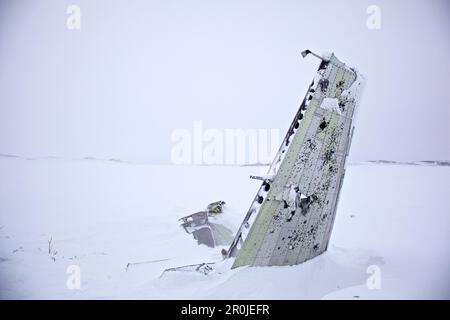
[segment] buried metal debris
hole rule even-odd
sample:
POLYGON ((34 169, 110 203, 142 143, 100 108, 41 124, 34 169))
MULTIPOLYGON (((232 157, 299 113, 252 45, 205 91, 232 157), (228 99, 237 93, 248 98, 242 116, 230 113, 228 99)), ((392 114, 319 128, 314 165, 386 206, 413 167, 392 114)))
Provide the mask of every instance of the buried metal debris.
POLYGON ((213 215, 218 214, 223 212, 223 206, 226 204, 225 201, 219 201, 211 203, 207 206, 207 211, 208 215, 212 216, 213 215))
POLYGON ((188 234, 192 234, 195 240, 197 240, 198 244, 203 244, 213 248, 220 245, 229 245, 233 239, 233 234, 231 230, 219 223, 214 223, 209 221, 209 217, 213 217, 218 214, 223 212, 224 201, 217 201, 208 205, 206 211, 202 211, 180 218, 181 225, 188 234))
POLYGON ((214 262, 212 263, 204 263, 189 265, 184 266, 165 269, 160 276, 161 277, 167 272, 196 272, 205 275, 209 274, 210 272, 214 270, 212 266, 215 264, 214 262))

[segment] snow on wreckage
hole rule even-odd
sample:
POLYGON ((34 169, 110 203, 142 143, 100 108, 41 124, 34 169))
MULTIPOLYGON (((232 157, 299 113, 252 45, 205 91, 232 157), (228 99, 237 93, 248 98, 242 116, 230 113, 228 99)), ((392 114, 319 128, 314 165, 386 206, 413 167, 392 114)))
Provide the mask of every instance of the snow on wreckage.
POLYGON ((201 211, 179 219, 181 221, 181 225, 187 233, 192 234, 199 244, 204 244, 210 247, 214 247, 218 245, 230 245, 232 238, 232 231, 221 224, 209 221, 208 217, 213 217, 223 212, 224 201, 218 201, 212 203, 207 206, 206 211, 201 211))
MULTIPOLYGON (((354 129, 354 121, 365 79, 354 69, 341 62, 332 54, 322 57, 306 49, 301 56, 313 55, 321 60, 317 73, 307 92, 271 165, 266 176, 260 177, 251 177, 263 181, 228 250, 223 250, 222 254, 225 259, 235 259, 231 268, 243 266, 278 266, 299 264, 318 256, 327 249, 335 217, 340 192, 345 174, 346 162, 354 129)), ((209 226, 207 212, 200 212, 181 219, 185 228, 190 227, 193 220, 196 228, 200 225, 209 226)), ((195 265, 168 269, 164 271, 197 271, 206 274, 214 270, 212 262, 195 265)), ((214 247, 214 238, 208 244, 214 247)))

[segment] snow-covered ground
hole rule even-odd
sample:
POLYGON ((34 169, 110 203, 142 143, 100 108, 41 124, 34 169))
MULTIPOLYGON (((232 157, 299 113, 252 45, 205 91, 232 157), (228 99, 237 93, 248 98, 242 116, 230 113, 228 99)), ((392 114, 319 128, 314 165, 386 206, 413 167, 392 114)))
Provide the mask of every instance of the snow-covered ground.
POLYGON ((246 267, 230 270, 232 261, 221 261, 220 248, 210 248, 200 245, 178 225, 178 218, 203 209, 211 201, 226 200, 226 209, 219 221, 236 231, 259 185, 258 181, 248 179, 250 174, 261 174, 261 167, 165 166, 120 163, 113 161, 46 159, 34 160, 0 157, 0 298, 51 298, 74 299, 133 298, 153 299, 178 298, 264 299, 335 298, 363 299, 380 298, 450 298, 450 167, 366 164, 348 166, 334 228, 328 252, 302 265, 287 267, 246 267), (166 273, 160 278, 163 269, 189 264, 218 261, 213 272, 206 276, 198 273, 166 273), (80 266, 82 288, 73 290, 67 288, 67 268, 72 265, 80 266), (381 288, 369 289, 366 283, 370 276, 369 272, 378 269, 381 288), (127 263, 154 261, 156 262, 134 265, 126 269, 127 263))

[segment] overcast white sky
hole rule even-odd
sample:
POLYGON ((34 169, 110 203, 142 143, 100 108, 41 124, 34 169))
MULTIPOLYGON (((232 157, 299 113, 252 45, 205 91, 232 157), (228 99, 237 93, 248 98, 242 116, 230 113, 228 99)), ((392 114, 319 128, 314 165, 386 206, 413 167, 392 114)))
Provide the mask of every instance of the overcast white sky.
POLYGON ((202 0, 182 1, 90 1, 74 0, 34 1, 0 0, 0 152, 29 156, 44 156, 121 158, 136 161, 170 163, 171 133, 176 128, 192 128, 194 120, 201 120, 206 128, 279 128, 284 135, 315 73, 318 63, 314 58, 301 59, 300 50, 307 48, 320 52, 333 51, 342 60, 357 67, 368 79, 359 116, 351 153, 351 161, 374 159, 413 160, 426 159, 450 159, 449 137, 450 101, 448 89, 450 41, 450 4, 445 1, 221 1, 202 0), (66 9, 71 3, 81 7, 81 31, 71 31, 66 28, 66 9), (370 30, 366 27, 367 5, 376 4, 381 8, 381 30, 370 30))

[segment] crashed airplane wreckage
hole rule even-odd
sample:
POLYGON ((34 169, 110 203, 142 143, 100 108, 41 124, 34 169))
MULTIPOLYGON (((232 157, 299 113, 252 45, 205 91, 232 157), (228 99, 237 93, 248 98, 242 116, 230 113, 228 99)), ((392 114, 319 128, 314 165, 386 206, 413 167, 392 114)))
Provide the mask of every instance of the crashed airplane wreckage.
POLYGON ((225 202, 223 201, 219 201, 211 203, 207 206, 206 211, 201 211, 179 219, 181 225, 188 234, 192 234, 195 240, 197 240, 198 244, 203 244, 213 248, 220 245, 229 245, 233 238, 231 230, 218 223, 214 223, 209 220, 209 217, 213 217, 218 214, 222 213, 225 202))
MULTIPOLYGON (((270 168, 267 177, 252 177, 263 181, 249 209, 228 250, 222 252, 224 258, 236 257, 232 268, 243 266, 278 266, 299 264, 311 259, 326 251, 329 241, 336 213, 337 205, 345 173, 345 167, 354 129, 354 120, 364 81, 363 77, 354 69, 341 62, 332 54, 327 57, 322 57, 306 49, 301 56, 313 55, 321 60, 318 70, 270 168)), ((200 271, 205 274, 212 269, 211 264, 202 263, 197 265, 169 269, 165 271, 200 271)))

